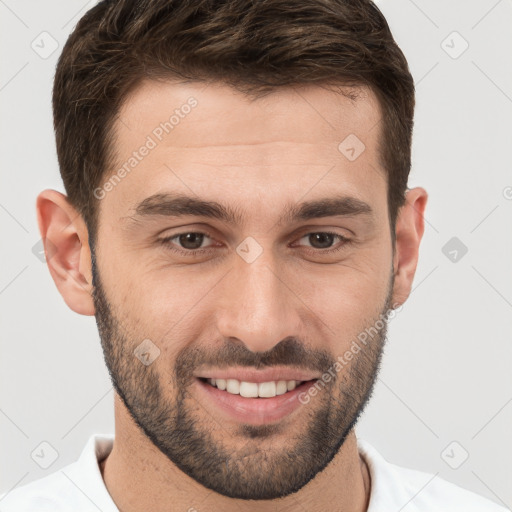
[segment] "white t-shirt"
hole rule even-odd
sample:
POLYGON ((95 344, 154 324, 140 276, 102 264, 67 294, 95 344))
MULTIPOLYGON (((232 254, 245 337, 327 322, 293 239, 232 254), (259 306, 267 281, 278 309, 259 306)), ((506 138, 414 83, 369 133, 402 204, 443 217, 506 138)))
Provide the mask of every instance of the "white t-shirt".
MULTIPOLYGON (((113 446, 114 434, 90 436, 78 460, 47 476, 14 489, 0 496, 0 512, 119 512, 103 481, 98 463, 109 454, 113 446)), ((409 469, 389 463, 383 457, 375 448, 366 441, 358 439, 358 448, 368 465, 371 478, 371 494, 368 512, 506 512, 507 509, 431 474, 409 469)))

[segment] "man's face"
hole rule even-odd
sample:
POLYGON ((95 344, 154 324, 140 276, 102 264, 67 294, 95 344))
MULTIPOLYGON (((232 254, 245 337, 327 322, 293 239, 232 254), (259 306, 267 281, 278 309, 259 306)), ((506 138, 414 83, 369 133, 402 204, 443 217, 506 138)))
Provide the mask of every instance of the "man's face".
POLYGON ((94 302, 105 358, 116 389, 133 420, 160 451, 190 477, 221 494, 242 499, 273 499, 299 490, 332 460, 364 408, 374 383, 387 330, 378 322, 391 306, 393 279, 393 255, 387 205, 386 176, 378 160, 379 108, 373 93, 364 89, 356 101, 320 87, 285 89, 252 102, 227 86, 146 82, 125 102, 116 125, 117 166, 104 175, 113 184, 100 190, 100 224, 93 256, 94 302), (230 371, 276 369, 275 382, 284 371, 306 382, 294 390, 273 397, 244 398, 211 386, 205 377, 226 376, 230 371), (212 217, 212 207, 192 215, 188 209, 192 202, 182 201, 178 210, 168 203, 167 193, 221 205, 233 218, 212 217), (340 209, 326 213, 325 204, 300 210, 301 203, 344 197, 354 198, 340 209), (353 343, 366 328, 382 326, 357 352, 353 343), (126 163, 125 172, 110 178, 126 163), (317 393, 308 390, 316 383, 317 393))

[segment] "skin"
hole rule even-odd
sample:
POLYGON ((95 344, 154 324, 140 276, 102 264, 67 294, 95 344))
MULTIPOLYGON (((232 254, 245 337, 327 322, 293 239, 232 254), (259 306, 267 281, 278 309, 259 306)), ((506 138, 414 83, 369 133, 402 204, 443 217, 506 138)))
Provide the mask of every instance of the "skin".
MULTIPOLYGON (((67 305, 78 314, 96 316, 106 362, 115 387, 115 443, 111 454, 99 465, 108 491, 121 511, 172 510, 295 511, 299 505, 312 512, 330 509, 335 502, 337 511, 367 511, 371 483, 368 469, 358 453, 354 426, 371 393, 386 337, 385 327, 321 391, 287 417, 268 426, 246 425, 226 417, 199 391, 193 375, 199 368, 269 364, 324 371, 349 349, 353 340, 390 308, 403 304, 409 296, 417 264, 427 193, 421 186, 407 191, 407 201, 397 217, 394 252, 389 223, 385 173, 379 160, 380 108, 374 93, 362 87, 355 102, 333 90, 317 86, 287 88, 253 101, 225 85, 144 81, 125 101, 116 124, 116 154, 119 168, 171 112, 193 97, 199 102, 143 160, 100 200, 100 225, 95 245, 91 248, 85 223, 63 194, 53 190, 42 191, 37 199, 38 223, 43 239, 49 238, 57 250, 47 263, 52 276, 67 305), (197 216, 136 218, 134 207, 146 197, 163 192, 178 192, 229 206, 243 216, 244 222, 231 223, 197 216), (286 204, 345 194, 369 203, 374 215, 335 216, 278 223, 286 204), (209 231, 201 247, 213 249, 200 255, 178 255, 157 240, 170 235, 209 231), (340 142, 353 133, 366 145, 359 157, 351 162, 337 149, 340 142), (132 353, 148 337, 161 352, 150 365, 143 365, 132 353), (256 240, 263 252, 249 264, 235 250, 249 235, 256 240), (346 245, 334 236, 330 244, 307 235, 331 231, 352 240, 346 245), (326 253, 330 248, 343 247, 339 252, 326 253)), ((186 239, 167 243, 187 251, 186 239)), ((106 181, 118 167, 105 174, 106 181)))

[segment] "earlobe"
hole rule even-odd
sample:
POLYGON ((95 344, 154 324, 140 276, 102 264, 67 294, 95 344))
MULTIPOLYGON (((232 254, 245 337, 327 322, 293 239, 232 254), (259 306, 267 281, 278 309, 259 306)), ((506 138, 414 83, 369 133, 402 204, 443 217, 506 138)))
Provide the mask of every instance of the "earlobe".
POLYGON ((91 316, 95 314, 92 296, 92 283, 91 258, 88 240, 88 231, 83 219, 73 206, 69 203, 67 197, 58 191, 48 189, 41 192, 37 197, 36 206, 39 229, 44 244, 47 264, 51 275, 59 291, 67 305, 74 311, 80 314, 91 316))
POLYGON ((402 304, 406 301, 410 294, 419 256, 419 247, 424 231, 424 214, 428 196, 427 192, 422 187, 417 187, 406 192, 406 202, 399 212, 396 224, 396 235, 394 265, 394 282, 392 303, 398 305, 402 304))

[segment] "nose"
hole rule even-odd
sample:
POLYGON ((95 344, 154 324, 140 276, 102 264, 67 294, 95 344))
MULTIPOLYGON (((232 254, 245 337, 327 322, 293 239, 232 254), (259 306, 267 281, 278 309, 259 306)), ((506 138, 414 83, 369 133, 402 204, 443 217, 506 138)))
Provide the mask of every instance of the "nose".
POLYGON ((263 352, 271 349, 287 336, 300 336, 300 310, 305 307, 295 293, 300 280, 290 272, 284 271, 284 267, 276 266, 270 250, 265 249, 256 260, 249 263, 236 256, 233 268, 222 281, 222 285, 216 297, 216 318, 218 331, 225 338, 238 338, 252 352, 263 352))

